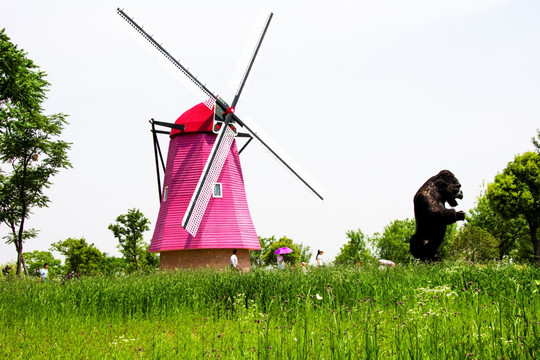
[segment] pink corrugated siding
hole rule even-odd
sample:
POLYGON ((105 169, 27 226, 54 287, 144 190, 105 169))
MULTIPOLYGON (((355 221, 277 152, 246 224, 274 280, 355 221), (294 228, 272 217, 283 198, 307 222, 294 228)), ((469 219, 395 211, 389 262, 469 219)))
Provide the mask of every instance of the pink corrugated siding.
POLYGON ((164 182, 164 188, 168 185, 168 195, 166 201, 162 201, 150 249, 151 253, 170 250, 221 248, 254 249, 260 249, 260 244, 249 212, 237 148, 234 141, 218 181, 222 183, 223 198, 211 198, 203 220, 195 237, 191 236, 188 232, 181 227, 183 217, 216 137, 214 134, 202 133, 193 133, 173 137, 170 142, 164 182))

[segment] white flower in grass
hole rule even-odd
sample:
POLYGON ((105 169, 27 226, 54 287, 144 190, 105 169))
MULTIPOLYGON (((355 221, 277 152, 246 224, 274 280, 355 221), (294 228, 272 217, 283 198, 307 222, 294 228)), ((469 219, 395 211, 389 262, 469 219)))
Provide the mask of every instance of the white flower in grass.
POLYGON ((316 297, 317 300, 322 300, 323 299, 317 292, 316 297))

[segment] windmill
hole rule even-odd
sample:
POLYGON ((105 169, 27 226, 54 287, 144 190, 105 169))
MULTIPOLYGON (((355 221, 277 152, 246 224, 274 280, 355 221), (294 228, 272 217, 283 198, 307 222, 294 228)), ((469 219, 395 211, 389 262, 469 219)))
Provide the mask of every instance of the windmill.
POLYGON ((249 269, 249 251, 261 249, 248 207, 239 155, 254 138, 317 196, 322 200, 322 193, 306 181, 304 177, 280 156, 262 137, 235 114, 235 108, 273 15, 269 15, 231 105, 211 91, 167 51, 150 35, 121 9, 117 9, 118 14, 127 22, 207 96, 208 100, 195 106, 184 113, 173 123, 151 120, 156 166, 160 209, 149 251, 160 253, 160 268, 211 266, 224 266, 234 248, 238 250, 239 264, 249 269), (165 165, 157 134, 167 134, 170 138, 167 160, 165 165), (239 151, 235 139, 243 136, 248 140, 239 151), (165 174, 161 185, 160 165, 165 174), (169 128, 169 131, 159 130, 157 126, 169 128))

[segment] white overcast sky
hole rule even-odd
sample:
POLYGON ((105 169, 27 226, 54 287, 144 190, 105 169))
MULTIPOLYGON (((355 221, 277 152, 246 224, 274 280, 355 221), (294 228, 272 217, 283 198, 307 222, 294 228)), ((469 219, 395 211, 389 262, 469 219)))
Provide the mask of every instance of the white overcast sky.
MULTIPOLYGON (((116 13, 116 7, 122 8, 216 92, 231 102, 230 82, 262 5, 275 14, 236 112, 242 118, 252 118, 291 157, 326 189, 326 199, 321 202, 258 145, 251 143, 241 156, 249 205, 258 234, 264 237, 285 235, 333 258, 347 239, 345 234, 348 229, 361 229, 367 236, 380 231, 393 219, 413 218, 413 196, 426 179, 443 169, 450 169, 461 182, 465 197, 457 208, 466 211, 472 208, 484 182, 490 182, 515 155, 532 149, 531 138, 540 126, 540 1, 470 0, 240 1, 34 1, 6 0, 0 1, 0 28, 46 72, 51 86, 45 106, 47 114, 62 112, 70 115, 62 138, 74 143, 69 155, 74 168, 60 171, 47 193, 52 201, 48 208, 34 210, 27 226, 39 229, 39 237, 26 243, 25 251, 48 250, 51 243, 71 237, 83 237, 106 253, 117 254, 117 241, 106 227, 130 208, 138 208, 155 224, 159 207, 149 118, 170 122, 199 101, 169 67, 164 66, 137 35, 116 13)), ((14 246, 0 243, 0 264, 16 258, 14 246)), ((160 145, 167 151, 168 138, 163 135, 160 145)), ((6 235, 6 225, 0 225, 0 236, 6 235)), ((144 237, 149 242, 154 226, 144 237)))

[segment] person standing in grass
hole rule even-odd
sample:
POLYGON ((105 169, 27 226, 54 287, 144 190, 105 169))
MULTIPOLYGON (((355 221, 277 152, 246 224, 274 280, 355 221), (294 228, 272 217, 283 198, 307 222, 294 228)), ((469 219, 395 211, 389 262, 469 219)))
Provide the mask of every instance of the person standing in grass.
POLYGON ((235 249, 234 248, 233 253, 230 258, 230 263, 231 267, 235 270, 238 270, 238 259, 236 253, 237 255, 237 249, 235 249))
POLYGON ((277 257, 277 264, 279 269, 284 269, 285 265, 284 258, 282 254, 278 254, 277 257))
POLYGON ((43 268, 39 270, 40 274, 40 281, 45 283, 47 281, 48 269, 48 265, 49 264, 45 263, 43 268))
POLYGON ((317 266, 323 266, 324 264, 324 260, 322 255, 325 253, 321 250, 319 250, 317 251, 316 260, 317 266))

